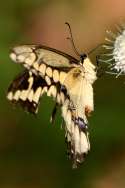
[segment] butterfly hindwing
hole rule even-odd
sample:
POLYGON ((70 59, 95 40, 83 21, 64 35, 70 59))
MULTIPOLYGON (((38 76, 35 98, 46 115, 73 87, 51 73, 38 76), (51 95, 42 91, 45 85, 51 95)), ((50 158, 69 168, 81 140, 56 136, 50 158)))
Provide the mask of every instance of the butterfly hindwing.
MULTIPOLYGON (((93 112, 93 92, 91 83, 90 79, 88 75, 90 70, 91 72, 92 70, 89 66, 89 71, 85 72, 84 68, 80 67, 75 67, 77 68, 72 68, 72 70, 68 72, 67 76, 63 84, 64 84, 65 88, 67 88, 67 95, 69 96, 70 100, 66 100, 63 106, 62 107, 62 111, 63 117, 65 121, 66 138, 67 146, 69 150, 69 156, 72 158, 73 162, 73 167, 77 167, 78 165, 84 161, 86 155, 90 149, 89 135, 88 132, 88 124, 87 117, 92 110, 93 112)), ((95 76, 93 82, 96 78, 95 76)))
POLYGON ((48 82, 46 80, 39 76, 37 76, 31 72, 30 72, 26 70, 21 74, 16 77, 10 85, 8 89, 8 91, 7 98, 14 104, 21 104, 22 107, 28 111, 33 113, 37 113, 38 107, 40 100, 41 96, 45 93, 47 93, 47 96, 50 96, 54 98, 58 104, 62 104, 63 103, 65 99, 65 95, 64 91, 61 91, 61 86, 59 83, 55 83, 53 80, 48 77, 48 79, 50 79, 51 84, 48 84, 48 82))
POLYGON ((34 113, 36 112, 39 101, 41 89, 42 89, 42 85, 46 85, 45 81, 42 78, 40 79, 34 76, 31 72, 25 71, 24 72, 16 77, 13 81, 8 89, 8 91, 7 98, 14 104, 19 104, 25 109, 30 112, 34 113), (37 98, 36 100, 35 93, 37 94, 37 98))

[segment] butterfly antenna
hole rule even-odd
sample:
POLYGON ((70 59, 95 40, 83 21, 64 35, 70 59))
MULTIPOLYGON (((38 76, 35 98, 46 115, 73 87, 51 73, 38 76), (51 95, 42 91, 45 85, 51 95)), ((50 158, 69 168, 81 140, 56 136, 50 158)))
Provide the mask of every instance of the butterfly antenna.
POLYGON ((71 27, 69 23, 67 22, 64 23, 68 26, 69 29, 70 37, 67 37, 68 40, 70 40, 75 53, 76 53, 76 55, 80 56, 80 54, 76 48, 75 45, 72 33, 71 27))

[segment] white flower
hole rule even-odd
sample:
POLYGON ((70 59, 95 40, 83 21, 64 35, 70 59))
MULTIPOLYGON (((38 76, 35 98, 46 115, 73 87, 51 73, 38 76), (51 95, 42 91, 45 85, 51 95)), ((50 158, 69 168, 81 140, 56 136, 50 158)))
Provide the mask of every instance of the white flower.
POLYGON ((121 26, 117 26, 117 33, 114 33, 110 31, 107 31, 107 33, 109 37, 105 39, 107 42, 107 44, 103 46, 107 52, 104 54, 102 54, 104 58, 105 55, 105 59, 100 59, 101 62, 104 62, 109 64, 107 73, 114 74, 118 75, 115 77, 117 77, 122 74, 125 74, 125 28, 122 24, 121 26))

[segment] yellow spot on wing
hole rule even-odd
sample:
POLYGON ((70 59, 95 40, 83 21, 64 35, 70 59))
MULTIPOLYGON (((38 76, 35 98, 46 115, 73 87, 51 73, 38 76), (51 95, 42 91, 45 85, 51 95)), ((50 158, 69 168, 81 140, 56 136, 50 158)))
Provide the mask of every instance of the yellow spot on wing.
POLYGON ((11 101, 13 98, 13 93, 11 92, 9 92, 7 96, 7 98, 11 101))
POLYGON ((17 101, 19 99, 21 92, 20 90, 17 90, 14 95, 13 99, 17 101))
POLYGON ((37 103, 38 103, 41 93, 42 88, 40 87, 38 87, 33 97, 33 101, 37 103))
POLYGON ((45 75, 46 67, 46 65, 45 64, 41 64, 39 68, 40 75, 43 76, 45 75))
POLYGON ((34 62, 33 67, 34 69, 38 71, 39 70, 39 66, 37 62, 34 62))
POLYGON ((31 103, 33 99, 33 93, 34 95, 33 89, 29 92, 28 97, 28 99, 31 103))
POLYGON ((61 84, 63 84, 66 77, 67 73, 63 72, 60 72, 60 75, 59 80, 61 84))
POLYGON ((46 72, 47 76, 52 77, 52 69, 49 67, 47 67, 46 72))
POLYGON ((45 80, 47 83, 47 85, 51 85, 51 81, 49 77, 47 76, 45 76, 45 80))
POLYGON ((35 53, 30 53, 26 59, 25 58, 25 63, 29 65, 30 66, 33 64, 36 58, 36 57, 35 53))
POLYGON ((54 82, 58 82, 59 80, 59 72, 56 70, 54 70, 53 73, 53 78, 54 82))

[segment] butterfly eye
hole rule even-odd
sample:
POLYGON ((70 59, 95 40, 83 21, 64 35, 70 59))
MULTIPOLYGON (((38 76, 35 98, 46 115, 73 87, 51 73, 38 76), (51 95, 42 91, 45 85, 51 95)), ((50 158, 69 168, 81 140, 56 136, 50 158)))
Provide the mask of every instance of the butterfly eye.
POLYGON ((86 57, 87 59, 87 55, 83 53, 81 56, 81 57, 85 59, 86 57))

